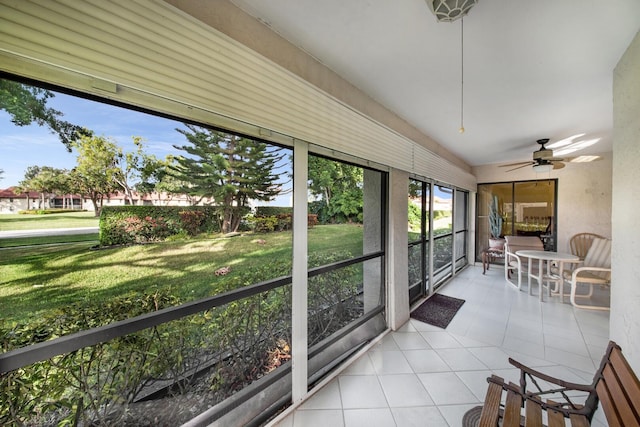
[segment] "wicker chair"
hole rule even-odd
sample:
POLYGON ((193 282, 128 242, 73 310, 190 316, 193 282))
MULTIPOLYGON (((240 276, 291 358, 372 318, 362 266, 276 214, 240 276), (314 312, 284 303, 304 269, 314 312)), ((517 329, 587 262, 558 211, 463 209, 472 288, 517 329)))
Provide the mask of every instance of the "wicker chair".
POLYGON ((584 260, 592 244, 594 238, 605 238, 597 234, 591 233, 580 233, 571 237, 570 242, 571 254, 578 256, 582 260, 584 260))

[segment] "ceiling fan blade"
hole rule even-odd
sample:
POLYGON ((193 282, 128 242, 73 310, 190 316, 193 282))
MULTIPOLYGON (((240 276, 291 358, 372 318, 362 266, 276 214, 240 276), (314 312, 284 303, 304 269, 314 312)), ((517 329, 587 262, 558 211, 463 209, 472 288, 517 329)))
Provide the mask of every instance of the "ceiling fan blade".
POLYGON ((529 165, 533 164, 535 163, 531 161, 527 161, 525 162, 521 162, 513 163, 509 164, 499 165, 499 167, 508 167, 512 166, 529 165))
POLYGON ((559 169, 561 169, 565 167, 566 166, 565 163, 561 162, 553 162, 553 168, 554 170, 559 169))
POLYGON ((504 172, 508 172, 512 171, 526 167, 527 167, 533 164, 532 162, 528 162, 524 164, 521 164, 520 166, 510 169, 504 172))

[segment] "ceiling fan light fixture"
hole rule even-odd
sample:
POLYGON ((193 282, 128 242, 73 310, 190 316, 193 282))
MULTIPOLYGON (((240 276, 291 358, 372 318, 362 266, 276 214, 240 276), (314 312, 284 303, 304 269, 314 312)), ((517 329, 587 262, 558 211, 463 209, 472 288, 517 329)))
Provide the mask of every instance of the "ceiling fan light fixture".
POLYGON ((553 170, 553 164, 549 163, 543 163, 541 164, 537 164, 533 165, 533 169, 535 173, 547 173, 553 170))
POLYGON ((452 22, 463 17, 479 0, 427 0, 427 3, 439 22, 452 22))

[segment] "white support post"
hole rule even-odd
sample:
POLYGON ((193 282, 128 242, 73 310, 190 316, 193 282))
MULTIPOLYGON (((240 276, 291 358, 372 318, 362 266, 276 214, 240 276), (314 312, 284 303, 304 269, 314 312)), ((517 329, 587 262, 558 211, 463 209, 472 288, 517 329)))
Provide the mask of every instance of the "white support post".
POLYGON ((307 258, 308 249, 307 238, 307 227, 308 221, 307 208, 308 150, 308 144, 302 141, 294 140, 294 146, 293 213, 293 248, 292 287, 292 395, 293 404, 300 401, 307 395, 308 367, 308 330, 307 309, 308 305, 307 258))
POLYGON ((433 230, 434 224, 433 220, 434 198, 434 194, 435 186, 432 180, 426 183, 429 185, 429 203, 428 216, 427 220, 429 224, 428 225, 428 262, 428 276, 429 286, 428 295, 431 296, 434 292, 434 246, 434 235, 433 230))
POLYGON ((387 260, 387 323, 392 330, 397 330, 409 320, 410 315, 408 265, 408 238, 407 227, 408 205, 407 201, 409 180, 409 174, 403 171, 392 169, 389 174, 388 221, 387 260))

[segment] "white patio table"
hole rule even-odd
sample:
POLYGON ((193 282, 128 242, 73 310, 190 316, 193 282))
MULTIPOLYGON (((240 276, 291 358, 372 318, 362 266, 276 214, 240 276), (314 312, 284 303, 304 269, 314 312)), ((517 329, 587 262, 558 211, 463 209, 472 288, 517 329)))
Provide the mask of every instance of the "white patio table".
POLYGON ((539 289, 539 300, 543 302, 543 294, 542 292, 543 282, 547 282, 547 288, 549 297, 551 292, 549 283, 553 282, 557 284, 561 299, 563 302, 563 280, 562 276, 563 266, 564 262, 578 262, 579 258, 577 256, 567 253, 549 251, 533 250, 520 250, 515 252, 517 256, 529 258, 527 271, 528 275, 528 282, 529 294, 532 295, 531 280, 533 277, 538 281, 539 289), (538 259, 538 270, 537 275, 533 275, 532 269, 533 259, 538 259), (558 263, 558 274, 552 274, 550 267, 552 262, 558 263), (546 269, 543 269, 543 262, 546 262, 546 269))

